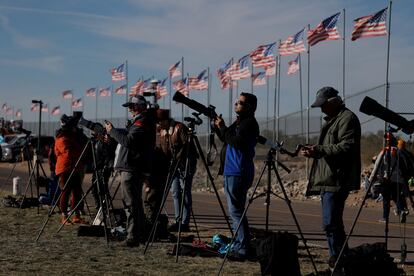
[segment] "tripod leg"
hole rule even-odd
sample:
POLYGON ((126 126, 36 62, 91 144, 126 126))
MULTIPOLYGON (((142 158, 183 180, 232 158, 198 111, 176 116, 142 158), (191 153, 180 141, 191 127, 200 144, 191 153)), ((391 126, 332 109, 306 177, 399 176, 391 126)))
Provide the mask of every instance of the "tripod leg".
POLYGON ((25 189, 21 203, 19 209, 21 209, 26 198, 26 194, 30 184, 31 187, 31 183, 33 176, 34 178, 34 174, 35 170, 32 170, 27 183, 25 189))
POLYGON ((193 210, 191 208, 191 215, 193 219, 193 223, 194 223, 197 235, 199 241, 201 242, 201 240, 197 224, 193 210))
POLYGON ((227 224, 230 231, 233 236, 234 234, 230 222, 225 210, 222 202, 219 195, 216 187, 214 183, 214 179, 211 174, 210 170, 203 152, 197 136, 194 135, 193 141, 194 141, 198 152, 208 176, 211 184, 215 193, 216 197, 222 212, 227 224))
POLYGON ((272 166, 277 178, 280 187, 285 199, 286 204, 287 204, 293 219, 295 223, 301 238, 313 267, 314 271, 318 276, 319 274, 312 256, 306 241, 296 216, 293 209, 291 205, 291 201, 289 199, 285 189, 283 185, 283 183, 274 163, 273 162, 272 166))

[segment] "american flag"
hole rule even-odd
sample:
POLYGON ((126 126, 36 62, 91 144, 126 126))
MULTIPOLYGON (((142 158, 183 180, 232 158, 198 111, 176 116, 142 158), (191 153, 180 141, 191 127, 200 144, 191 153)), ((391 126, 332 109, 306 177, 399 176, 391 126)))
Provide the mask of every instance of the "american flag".
POLYGON ((130 96, 136 95, 141 88, 144 84, 144 81, 140 80, 138 80, 135 84, 131 86, 130 91, 130 96))
POLYGON ((20 109, 18 109, 15 114, 16 117, 20 118, 22 115, 22 110, 20 109))
POLYGON ((303 38, 304 34, 304 29, 303 29, 293 36, 289 36, 286 40, 280 43, 279 48, 279 53, 281 56, 285 56, 294 54, 306 51, 304 44, 303 38))
POLYGON ((83 103, 82 102, 82 98, 78 98, 80 99, 73 100, 72 103, 72 107, 74 108, 78 108, 82 107, 83 103))
POLYGON ((40 107, 39 108, 39 104, 35 103, 32 103, 30 109, 31 112, 38 112, 40 107))
POLYGON ((180 80, 173 82, 173 89, 177 91, 178 91, 188 97, 189 93, 187 82, 187 78, 182 79, 184 80, 180 80))
POLYGON ((250 57, 248 53, 247 55, 246 55, 239 59, 237 63, 235 63, 237 66, 235 70, 231 72, 231 78, 234 80, 239 80, 247 78, 251 76, 251 74, 248 65, 249 59, 250 57))
POLYGON ((111 87, 109 86, 105 88, 101 88, 99 91, 99 96, 103 97, 107 97, 111 96, 111 87))
POLYGON ((126 88, 126 84, 123 85, 115 89, 115 94, 122 95, 126 94, 127 89, 126 88))
POLYGON ((119 81, 127 79, 124 71, 124 65, 125 65, 124 63, 120 65, 116 68, 111 69, 112 81, 119 81))
POLYGON ((72 90, 66 90, 62 92, 62 95, 63 99, 71 99, 73 98, 73 94, 72 90))
POLYGON ((267 76, 271 76, 276 75, 276 64, 272 65, 274 66, 265 67, 264 70, 265 68, 265 75, 267 76))
POLYGON ((188 87, 189 89, 200 90, 207 90, 208 88, 208 76, 205 76, 207 72, 207 69, 205 69, 196 77, 189 77, 188 82, 188 87))
POLYGON ((95 97, 96 95, 96 88, 88 88, 90 89, 86 90, 86 96, 89 97, 95 97))
POLYGON ((4 113, 7 109, 7 103, 4 103, 2 106, 2 110, 4 113))
POLYGON ((321 41, 328 40, 336 40, 340 39, 340 36, 336 26, 338 19, 340 15, 340 12, 335 14, 330 17, 325 19, 320 23, 319 23, 315 29, 311 30, 308 31, 308 42, 311 47, 321 41))
POLYGON ((229 70, 232 66, 232 59, 231 59, 226 63, 225 63, 218 69, 217 74, 219 81, 220 81, 221 89, 226 89, 230 87, 230 77, 229 70))
POLYGON ((252 74, 253 85, 255 86, 259 86, 267 84, 266 83, 266 79, 265 72, 260 72, 252 74))
POLYGON ((172 79, 172 78, 181 76, 181 72, 179 68, 180 64, 181 64, 181 60, 179 61, 173 65, 169 67, 168 71, 169 73, 170 78, 172 79))
POLYGON ((49 105, 45 104, 42 106, 42 110, 40 111, 48 113, 49 111, 48 106, 49 105))
POLYGON ((60 113, 60 106, 58 106, 54 107, 51 111, 51 115, 59 115, 60 113))
POLYGON ((168 79, 168 77, 166 78, 158 84, 157 89, 157 97, 160 98, 164 96, 168 95, 167 86, 166 88, 166 83, 168 79))
POLYGON ((151 78, 147 78, 149 79, 144 80, 142 84, 137 91, 136 94, 141 94, 141 96, 150 85, 151 79, 151 78))
POLYGON ((8 107, 6 110, 6 114, 9 115, 13 115, 13 108, 12 107, 8 107))
POLYGON ((288 69, 287 74, 290 75, 295 73, 300 69, 299 64, 299 55, 293 60, 288 62, 288 69))
POLYGON ((383 36, 387 35, 386 25, 387 7, 373 15, 365 16, 354 20, 354 29, 351 35, 351 40, 354 41, 360 38, 365 37, 383 36))
POLYGON ((275 59, 273 54, 273 50, 276 44, 276 42, 265 45, 262 45, 257 48, 252 52, 250 54, 251 61, 254 67, 266 67, 271 66, 275 63, 275 59))

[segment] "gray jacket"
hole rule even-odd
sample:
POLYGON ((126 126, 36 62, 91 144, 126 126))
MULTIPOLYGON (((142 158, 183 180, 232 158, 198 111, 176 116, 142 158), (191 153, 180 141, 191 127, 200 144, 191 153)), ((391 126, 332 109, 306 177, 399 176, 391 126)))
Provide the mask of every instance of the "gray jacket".
POLYGON ((306 195, 314 195, 326 191, 330 192, 358 190, 360 186, 361 163, 360 150, 361 128, 360 123, 356 115, 345 107, 334 117, 330 119, 325 118, 326 122, 322 128, 318 143, 315 149, 318 156, 313 162, 310 173, 308 186, 306 195))

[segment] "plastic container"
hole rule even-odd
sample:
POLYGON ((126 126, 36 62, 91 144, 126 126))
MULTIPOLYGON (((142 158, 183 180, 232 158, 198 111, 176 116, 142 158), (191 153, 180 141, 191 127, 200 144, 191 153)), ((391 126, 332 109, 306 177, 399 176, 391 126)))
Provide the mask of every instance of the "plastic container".
POLYGON ((20 196, 21 194, 21 178, 18 176, 13 178, 13 195, 16 196, 20 196))

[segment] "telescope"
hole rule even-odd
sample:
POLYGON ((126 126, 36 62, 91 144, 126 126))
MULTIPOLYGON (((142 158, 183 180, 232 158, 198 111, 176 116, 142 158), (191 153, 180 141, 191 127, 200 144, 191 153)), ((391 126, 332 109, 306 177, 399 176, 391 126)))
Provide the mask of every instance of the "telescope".
POLYGON ((362 102, 360 106, 360 112, 377 117, 391 124, 396 126, 401 129, 404 133, 408 134, 412 134, 414 131, 414 120, 409 121, 403 117, 387 108, 383 106, 373 99, 369 97, 365 97, 362 102))
POLYGON ((42 104, 44 103, 40 100, 32 100, 32 103, 35 104, 42 104))
POLYGON ((178 91, 176 91, 173 97, 173 100, 179 103, 181 103, 198 112, 206 116, 212 120, 216 118, 218 116, 215 110, 215 106, 210 105, 207 107, 204 105, 194 100, 192 100, 188 98, 178 91))

